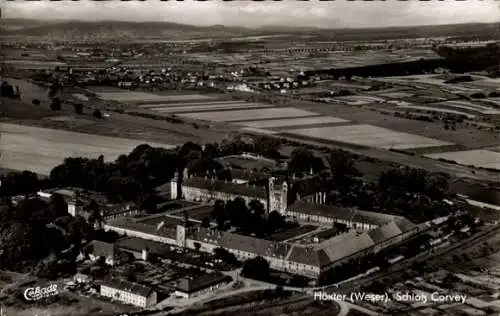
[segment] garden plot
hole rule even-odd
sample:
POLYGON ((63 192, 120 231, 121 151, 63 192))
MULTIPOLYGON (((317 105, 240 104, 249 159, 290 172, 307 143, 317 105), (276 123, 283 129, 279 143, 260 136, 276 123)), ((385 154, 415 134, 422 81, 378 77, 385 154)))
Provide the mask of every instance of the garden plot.
POLYGON ((332 117, 326 116, 328 117, 314 117, 302 118, 284 119, 276 120, 254 121, 244 122, 243 125, 248 126, 254 128, 272 128, 294 126, 309 125, 333 123, 343 123, 348 121, 340 118, 332 117))
POLYGON ((401 105, 397 107, 399 108, 406 109, 420 110, 425 111, 430 111, 444 113, 459 115, 461 115, 471 119, 475 118, 477 116, 466 113, 454 110, 446 109, 442 109, 435 107, 422 106, 412 105, 401 105))
POLYGON ((149 108, 149 110, 160 112, 167 112, 171 113, 184 112, 197 112, 219 110, 225 110, 238 109, 236 108, 243 109, 264 108, 273 106, 259 103, 244 103, 236 104, 232 104, 227 104, 219 105, 215 104, 203 106, 193 106, 167 107, 149 108))
POLYGON ((453 143, 438 140, 425 137, 402 132, 398 132, 392 130, 371 125, 366 125, 348 125, 340 126, 298 129, 286 130, 287 133, 332 141, 384 149, 397 149, 402 150, 414 148, 435 147, 448 145, 452 145, 453 143))
POLYGON ((201 105, 199 106, 208 105, 215 105, 236 104, 244 104, 248 102, 244 101, 232 100, 227 100, 225 101, 212 101, 200 102, 178 103, 179 102, 174 103, 146 104, 139 105, 139 107, 144 108, 157 108, 161 107, 180 106, 192 106, 201 105))
POLYGON ((207 96, 198 94, 180 95, 159 95, 150 93, 140 92, 135 92, 127 91, 125 92, 97 92, 98 97, 104 100, 131 102, 164 101, 178 101, 199 100, 212 99, 212 97, 207 96))
MULTIPOLYGON (((0 128, 2 149, 2 155, 0 155, 0 165, 5 168, 16 170, 29 170, 46 175, 50 173, 51 169, 57 165, 62 163, 65 158, 70 157, 83 157, 96 158, 100 155, 104 155, 105 161, 112 161, 122 154, 128 154, 137 146, 146 142, 142 141, 112 137, 101 136, 57 130, 10 124, 0 124, 0 128)), ((150 143, 150 146, 170 148, 174 146, 164 144, 150 143)))
POLYGON ((250 121, 255 120, 276 119, 281 118, 304 117, 316 116, 319 114, 312 112, 290 107, 283 107, 281 108, 253 109, 249 110, 222 111, 190 113, 178 115, 184 117, 208 121, 223 122, 250 121))
POLYGON ((425 156, 427 157, 437 159, 442 159, 455 162, 462 165, 470 165, 478 167, 488 168, 500 170, 500 153, 492 151, 486 150, 470 150, 468 151, 450 152, 431 154, 425 156))

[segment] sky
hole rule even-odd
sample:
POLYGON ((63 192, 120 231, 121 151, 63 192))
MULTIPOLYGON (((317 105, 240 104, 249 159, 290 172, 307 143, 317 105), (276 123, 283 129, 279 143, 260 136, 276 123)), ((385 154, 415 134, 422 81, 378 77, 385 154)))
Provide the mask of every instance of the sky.
POLYGON ((50 1, 0 1, 3 18, 66 19, 73 19, 93 21, 99 20, 146 21, 160 21, 199 25, 216 25, 255 27, 273 25, 311 27, 345 28, 428 25, 476 22, 500 22, 500 9, 499 2, 493 0, 443 1, 398 1, 394 0, 366 2, 362 1, 349 2, 342 0, 323 2, 314 0, 307 2, 290 0, 257 2, 241 0, 226 2, 215 0, 202 2, 190 0, 182 2, 173 1, 163 2, 152 0, 142 2, 134 1, 129 2, 109 1, 96 2, 87 0, 54 2, 50 1))

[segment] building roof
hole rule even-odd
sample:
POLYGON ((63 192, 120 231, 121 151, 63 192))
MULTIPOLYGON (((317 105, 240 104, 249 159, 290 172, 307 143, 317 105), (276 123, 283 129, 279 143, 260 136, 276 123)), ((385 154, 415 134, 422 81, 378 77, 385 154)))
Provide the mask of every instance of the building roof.
POLYGON ((158 230, 156 225, 148 224, 135 221, 129 218, 123 218, 108 222, 107 225, 124 229, 127 229, 145 233, 145 234, 149 234, 162 237, 174 239, 176 238, 176 227, 163 227, 158 230))
POLYGON ((72 198, 76 197, 77 193, 73 190, 65 189, 58 189, 53 192, 54 194, 58 194, 63 196, 72 198))
POLYGON ((269 177, 269 174, 261 172, 257 172, 250 169, 237 169, 233 168, 229 170, 233 179, 238 179, 250 181, 256 181, 266 179, 266 181, 269 177))
POLYGON ((315 215, 328 217, 336 219, 350 221, 375 225, 379 226, 392 221, 399 217, 387 214, 359 210, 340 207, 335 205, 330 205, 311 203, 303 200, 295 203, 288 208, 286 212, 296 212, 311 215, 315 215))
POLYGON ((193 187, 201 189, 204 189, 215 192, 222 192, 235 195, 252 197, 262 199, 267 199, 267 190, 265 186, 256 186, 244 184, 239 184, 233 183, 229 181, 224 181, 205 178, 197 177, 191 177, 187 179, 184 179, 182 185, 188 187, 193 187))
POLYGON ((177 284, 175 288, 178 292, 179 291, 186 293, 193 293, 207 288, 214 285, 219 284, 223 282, 228 282, 232 281, 232 278, 217 272, 217 273, 204 274, 194 277, 189 277, 181 279, 177 284))
POLYGON ((110 243, 106 243, 101 241, 95 240, 94 240, 89 243, 88 248, 94 256, 99 257, 103 257, 107 258, 111 257, 111 258, 115 256, 115 245, 110 243))
POLYGON ((101 286, 105 286, 123 291, 145 297, 149 296, 153 290, 153 289, 147 286, 136 283, 114 278, 109 279, 105 280, 101 283, 101 286))
POLYGON ((108 216, 120 214, 134 210, 138 209, 137 208, 134 204, 126 203, 124 204, 108 204, 101 208, 102 211, 104 216, 108 216))
POLYGON ((330 262, 330 258, 328 256, 323 250, 319 249, 320 250, 309 247, 299 246, 294 245, 288 255, 287 260, 301 264, 305 264, 307 265, 320 267, 326 265, 330 262))
POLYGON ((277 242, 249 236, 226 232, 220 232, 213 229, 197 227, 189 231, 188 233, 191 238, 217 245, 221 247, 254 253, 259 256, 263 256, 283 258, 287 255, 291 247, 285 243, 277 242))
POLYGON ((354 231, 333 237, 318 244, 313 247, 307 247, 294 245, 287 257, 287 260, 299 263, 321 267, 350 256, 367 249, 386 240, 390 239, 410 230, 419 227, 404 218, 400 222, 404 224, 400 227, 394 220, 373 230, 360 234, 354 231))
POLYGON ((148 252, 155 254, 160 255, 164 253, 170 249, 166 244, 140 238, 132 237, 125 237, 120 239, 115 243, 118 249, 127 251, 142 252, 142 250, 148 250, 148 252))

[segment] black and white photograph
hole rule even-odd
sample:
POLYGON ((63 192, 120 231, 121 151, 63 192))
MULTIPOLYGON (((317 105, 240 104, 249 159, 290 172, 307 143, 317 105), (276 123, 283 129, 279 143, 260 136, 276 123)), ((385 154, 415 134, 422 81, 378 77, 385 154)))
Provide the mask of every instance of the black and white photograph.
POLYGON ((500 1, 312 1, 191 1, 0 1, 0 316, 499 316, 500 309, 500 1))

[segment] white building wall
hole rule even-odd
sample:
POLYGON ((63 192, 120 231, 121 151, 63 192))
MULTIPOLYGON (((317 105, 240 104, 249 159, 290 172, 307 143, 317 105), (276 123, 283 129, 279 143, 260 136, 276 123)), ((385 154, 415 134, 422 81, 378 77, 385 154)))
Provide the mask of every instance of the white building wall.
POLYGON ((133 293, 128 292, 118 289, 112 288, 101 284, 100 294, 103 296, 109 297, 120 301, 125 303, 145 308, 156 304, 156 293, 153 291, 149 298, 133 293))
POLYGON ((126 235, 130 237, 135 237, 150 240, 167 244, 172 245, 176 245, 177 243, 176 239, 150 234, 145 233, 128 229, 121 228, 112 226, 107 224, 104 225, 104 230, 109 231, 114 231, 119 234, 122 235, 126 235))
POLYGON ((223 283, 216 284, 209 287, 196 292, 191 293, 187 293, 182 291, 176 290, 174 293, 174 295, 184 298, 191 298, 215 291, 218 289, 223 287, 229 283, 227 282, 221 282, 223 283))

